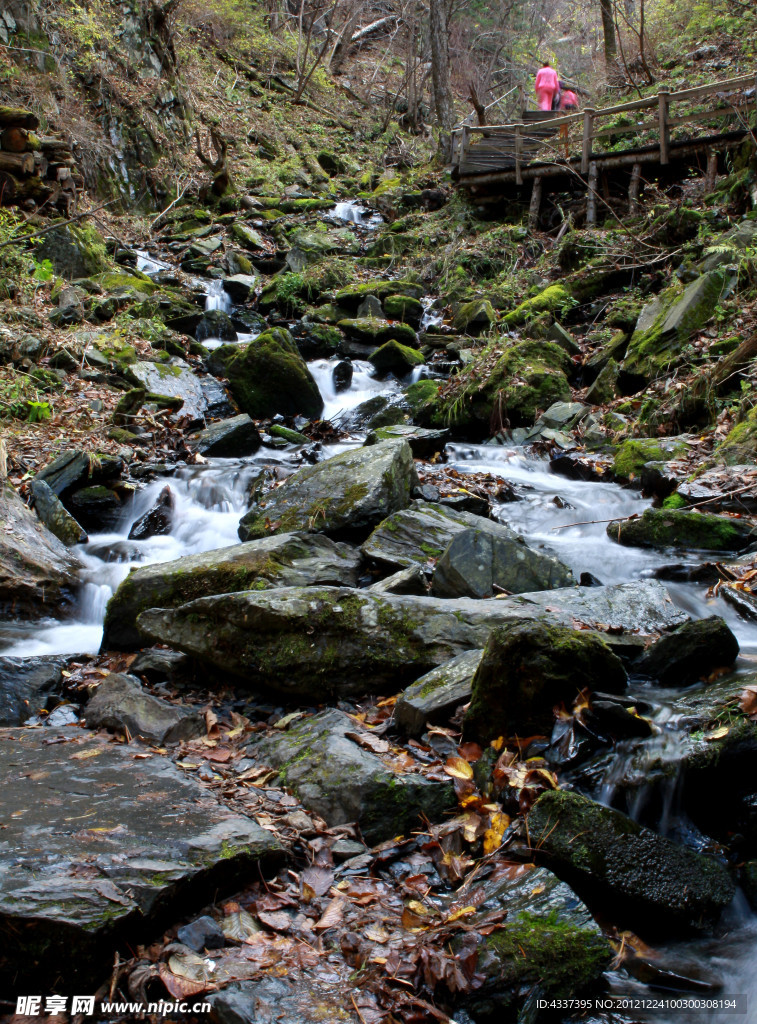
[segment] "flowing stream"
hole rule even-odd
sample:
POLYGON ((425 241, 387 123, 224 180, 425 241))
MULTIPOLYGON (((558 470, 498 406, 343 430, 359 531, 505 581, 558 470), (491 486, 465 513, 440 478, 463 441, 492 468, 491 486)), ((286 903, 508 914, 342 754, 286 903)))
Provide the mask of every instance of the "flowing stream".
MULTIPOLYGON (((197 466, 178 465, 169 475, 160 476, 140 490, 114 531, 91 535, 89 542, 74 549, 84 565, 77 609, 69 620, 0 624, 0 648, 5 656, 95 653, 99 647, 106 604, 113 591, 134 566, 169 560, 238 543, 237 524, 248 505, 251 485, 262 472, 285 476, 303 465, 297 448, 265 449, 245 459, 214 459, 197 466), (127 538, 132 526, 152 505, 167 482, 175 495, 175 513, 170 534, 140 541, 127 538)), ((521 500, 496 505, 494 515, 521 533, 531 545, 549 547, 577 576, 588 572, 604 585, 644 578, 672 560, 663 553, 619 546, 606 537, 606 521, 642 511, 648 503, 638 493, 611 483, 576 481, 550 473, 548 460, 529 456, 523 449, 498 444, 455 444, 447 447, 448 463, 464 473, 487 473, 514 484, 521 500)), ((752 1007, 757 1009, 757 921, 740 895, 715 936, 672 945, 663 950, 666 960, 676 963, 684 975, 698 974, 714 980, 726 994, 747 993, 752 1007)), ((309 364, 324 399, 323 418, 344 423, 359 404, 379 394, 398 396, 403 386, 393 379, 378 380, 369 362, 354 361, 351 386, 337 391, 332 374, 337 360, 320 359, 309 364)), ((743 655, 757 655, 757 624, 744 621, 722 600, 708 598, 703 584, 683 583, 668 585, 673 599, 694 617, 721 614, 737 635, 743 655)), ((668 756, 676 757, 676 723, 666 708, 676 693, 650 694, 663 735, 647 742, 665 743, 668 756)), ((687 1020, 719 1020, 718 1016, 675 1014, 597 1017, 596 1021, 654 1021, 658 1024, 680 1024, 687 1020)), ((205 281, 206 309, 232 313, 232 305, 220 281, 205 281)), ((596 798, 610 803, 615 794, 614 781, 622 756, 618 751, 614 765, 590 792, 596 798)), ((353 203, 340 203, 334 210, 334 218, 371 227, 370 213, 353 203)), ((682 827, 673 786, 658 830, 673 834, 682 827)), ((610 976, 611 991, 630 996, 649 993, 649 989, 619 973, 610 976)), ((170 266, 150 255, 140 252, 138 268, 153 275, 170 266)), ((441 322, 427 300, 424 328, 441 322)), ((629 813, 641 815, 644 802, 643 789, 629 813)), ((345 447, 342 442, 324 451, 326 458, 345 447)), ((209 348, 223 343, 212 338, 202 341, 209 348)), ((242 344, 255 335, 239 335, 242 344)), ((689 556, 684 560, 693 564, 700 559, 689 556)), ((357 434, 350 443, 362 443, 357 434)))

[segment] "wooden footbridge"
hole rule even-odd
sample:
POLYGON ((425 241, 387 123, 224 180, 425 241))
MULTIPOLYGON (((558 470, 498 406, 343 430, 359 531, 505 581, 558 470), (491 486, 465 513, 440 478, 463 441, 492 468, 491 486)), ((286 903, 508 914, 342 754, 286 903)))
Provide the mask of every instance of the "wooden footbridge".
POLYGON ((601 109, 588 108, 568 115, 526 110, 520 123, 485 126, 463 125, 452 132, 451 169, 455 180, 482 201, 494 201, 511 191, 504 186, 531 187, 530 221, 537 223, 544 185, 556 192, 579 185, 587 191, 587 224, 596 223, 598 197, 609 199, 610 178, 626 180, 630 211, 638 207, 642 170, 644 181, 656 178, 680 180, 694 167, 703 170, 713 182, 728 150, 738 147, 748 133, 756 134, 750 117, 757 108, 757 74, 753 74, 676 92, 661 87, 656 95, 601 109), (642 141, 651 135, 654 141, 634 148, 621 149, 624 135, 642 141))

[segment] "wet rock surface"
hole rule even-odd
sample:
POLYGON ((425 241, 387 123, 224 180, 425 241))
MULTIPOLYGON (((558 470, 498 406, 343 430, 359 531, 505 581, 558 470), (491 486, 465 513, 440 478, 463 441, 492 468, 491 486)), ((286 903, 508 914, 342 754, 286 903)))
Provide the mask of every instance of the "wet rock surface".
POLYGON ((375 446, 347 451, 324 462, 298 471, 241 519, 238 533, 243 540, 250 540, 274 531, 304 530, 334 535, 366 531, 392 513, 409 505, 412 491, 418 482, 410 447, 404 440, 382 442, 375 446))
POLYGON ((199 712, 174 706, 146 692, 137 676, 120 673, 111 673, 99 685, 84 709, 83 717, 88 728, 107 730, 160 745, 176 743, 202 735, 205 731, 204 717, 199 712))
POLYGON ((731 667, 738 656, 739 646, 736 637, 722 618, 714 616, 685 624, 672 633, 660 639, 646 651, 635 667, 640 673, 648 675, 667 686, 683 686, 703 678, 710 674, 714 669, 731 667))
POLYGON ((190 445, 204 457, 239 458, 253 454, 260 448, 261 442, 259 431, 247 413, 212 424, 191 439, 190 445))
POLYGON ((687 616, 674 607, 665 589, 656 582, 593 589, 575 588, 489 601, 439 599, 379 594, 333 587, 284 588, 266 593, 239 593, 199 599, 174 610, 152 609, 141 613, 136 622, 145 639, 166 643, 249 682, 263 681, 284 695, 308 695, 320 700, 334 694, 360 693, 367 687, 384 690, 416 678, 466 650, 483 648, 492 628, 514 618, 547 618, 554 622, 615 623, 631 630, 651 630, 682 623, 687 616))
POLYGON ((428 723, 445 720, 459 706, 469 701, 474 677, 481 661, 483 650, 472 650, 459 655, 423 676, 401 693, 395 707, 394 721, 398 729, 411 736, 420 736, 428 723))
POLYGON ((622 545, 655 548, 679 546, 689 549, 721 551, 741 551, 757 541, 757 534, 750 523, 706 513, 659 509, 647 509, 640 518, 623 522, 611 522, 607 528, 608 536, 622 545))
POLYGON ((22 658, 4 657, 0 656, 0 726, 12 726, 21 724, 46 705, 48 700, 58 689, 62 681, 62 669, 67 665, 67 658, 60 656, 22 658))
POLYGON ((434 782, 423 777, 392 768, 390 756, 384 762, 380 755, 360 745, 361 729, 351 717, 338 710, 330 710, 292 724, 281 734, 253 742, 248 749, 253 758, 278 769, 280 782, 295 793, 306 807, 316 812, 331 826, 356 821, 366 842, 376 843, 413 830, 424 816, 435 822, 456 805, 452 784, 434 782))
POLYGON ((0 807, 7 826, 0 841, 0 932, 4 949, 0 970, 4 985, 11 985, 18 970, 29 971, 29 952, 12 939, 21 928, 33 943, 34 973, 41 987, 50 987, 59 975, 61 962, 67 962, 66 987, 91 985, 110 964, 112 944, 152 922, 156 928, 170 914, 203 904, 217 889, 233 890, 250 871, 281 860, 281 847, 274 837, 246 816, 232 813, 160 755, 136 761, 128 747, 118 747, 72 729, 59 734, 64 744, 45 742, 50 737, 31 730, 5 730, 0 736, 0 807), (23 861, 16 854, 20 848, 26 852, 23 861))
POLYGON ((315 585, 355 585, 361 557, 355 549, 320 535, 281 534, 242 544, 185 557, 178 560, 138 567, 121 584, 109 602, 105 619, 103 649, 131 649, 142 645, 144 638, 135 626, 138 615, 148 608, 177 606, 200 596, 279 586, 315 585))
POLYGON ((575 887, 589 902, 611 911, 617 920, 634 921, 657 935, 683 928, 696 929, 705 927, 717 919, 733 898, 736 889, 726 869, 716 861, 677 845, 632 821, 624 815, 577 794, 561 791, 542 794, 528 817, 530 836, 541 862, 575 887))

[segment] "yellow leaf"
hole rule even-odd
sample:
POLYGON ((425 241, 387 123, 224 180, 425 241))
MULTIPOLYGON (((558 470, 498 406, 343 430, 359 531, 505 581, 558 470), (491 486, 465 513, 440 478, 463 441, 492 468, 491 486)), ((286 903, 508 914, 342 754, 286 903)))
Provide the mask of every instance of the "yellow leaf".
POLYGON ((477 909, 473 906, 468 906, 459 909, 450 914, 445 920, 444 923, 451 923, 461 918, 475 913, 477 909))
POLYGON ((704 738, 707 741, 715 741, 723 738, 730 732, 729 727, 724 725, 712 731, 705 733, 704 738))
POLYGON ((428 916, 434 913, 434 911, 423 904, 420 901, 412 900, 407 903, 407 908, 417 915, 420 916, 428 916))
POLYGON ((487 855, 495 852, 501 845, 504 832, 510 824, 510 817, 504 813, 495 812, 490 817, 491 824, 484 834, 483 844, 484 854, 487 855))
POLYGON ((103 752, 102 749, 95 748, 93 749, 83 750, 71 755, 71 759, 83 760, 98 756, 103 752))
POLYGON ((473 769, 469 762, 461 757, 453 755, 449 757, 444 767, 445 772, 452 777, 467 780, 473 778, 473 769))
POLYGON ((491 746, 494 750, 498 752, 503 748, 504 744, 504 737, 501 736, 491 741, 491 746))

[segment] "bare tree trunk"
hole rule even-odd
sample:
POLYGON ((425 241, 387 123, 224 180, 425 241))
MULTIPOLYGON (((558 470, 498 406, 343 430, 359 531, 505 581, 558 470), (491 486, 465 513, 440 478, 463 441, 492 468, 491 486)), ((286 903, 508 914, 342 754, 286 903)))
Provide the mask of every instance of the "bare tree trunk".
POLYGON ((444 0, 430 0, 430 35, 432 58, 432 76, 435 108, 438 120, 443 129, 448 130, 452 128, 455 122, 454 102, 452 93, 449 60, 449 42, 447 26, 446 9, 444 0))
POLYGON ((602 19, 604 39, 604 50, 606 69, 609 71, 616 58, 617 49, 613 7, 613 0, 600 0, 600 6, 602 19))

